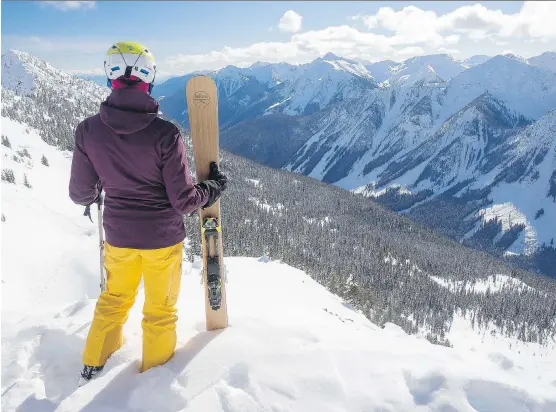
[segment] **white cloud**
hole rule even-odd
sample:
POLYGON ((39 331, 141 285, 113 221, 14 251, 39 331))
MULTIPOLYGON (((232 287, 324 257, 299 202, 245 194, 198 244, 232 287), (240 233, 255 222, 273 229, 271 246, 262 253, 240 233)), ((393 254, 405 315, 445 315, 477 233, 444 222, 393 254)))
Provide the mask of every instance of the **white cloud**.
MULTIPOLYGON (((306 63, 329 52, 348 58, 375 61, 390 59, 398 61, 419 55, 438 53, 446 53, 466 58, 476 54, 496 55, 511 47, 519 55, 537 55, 549 49, 556 41, 556 25, 547 18, 556 15, 556 2, 534 3, 526 2, 518 13, 510 14, 478 4, 458 8, 451 12, 438 15, 432 11, 413 6, 401 8, 397 11, 389 7, 380 8, 375 15, 367 16, 359 15, 346 19, 346 24, 301 32, 301 17, 292 10, 285 13, 281 20, 283 24, 289 12, 299 17, 297 26, 291 24, 279 28, 282 32, 286 26, 295 32, 283 41, 248 43, 240 47, 223 46, 206 52, 194 54, 185 53, 174 55, 174 50, 184 47, 182 42, 165 39, 137 39, 145 42, 155 51, 161 76, 180 75, 193 71, 217 69, 230 65, 245 67, 257 61, 273 62, 306 63)), ((73 69, 102 66, 102 59, 108 46, 118 39, 103 37, 82 37, 69 42, 63 37, 8 36, 2 36, 2 47, 19 49, 39 56, 63 69, 73 69)), ((278 27, 274 25, 273 32, 278 32, 278 27)))
MULTIPOLYGON (((190 71, 208 69, 217 69, 231 64, 245 67, 258 60, 270 62, 277 62, 286 61, 290 63, 304 63, 330 52, 350 58, 385 58, 396 55, 396 49, 390 44, 390 40, 385 36, 361 31, 346 25, 294 34, 287 42, 262 42, 239 48, 225 47, 218 51, 213 51, 208 53, 191 55, 181 54, 169 57, 160 66, 174 74, 182 74, 190 71)), ((422 48, 417 49, 418 54, 422 54, 422 48)))
POLYGON ((66 54, 71 53, 84 53, 97 55, 103 58, 105 53, 114 41, 104 40, 100 38, 78 37, 74 37, 71 42, 67 41, 67 37, 47 37, 31 36, 7 35, 2 37, 2 43, 3 47, 25 51, 32 54, 49 53, 62 53, 66 54))
POLYGON ((95 1, 41 1, 37 3, 44 5, 50 6, 62 11, 88 10, 94 8, 95 4, 95 1))
POLYGON ((362 21, 368 30, 361 30, 349 25, 335 26, 293 34, 289 41, 256 43, 242 47, 227 47, 207 53, 191 55, 183 54, 169 57, 162 66, 171 74, 182 74, 193 70, 216 69, 229 65, 247 66, 256 61, 304 63, 330 52, 349 58, 357 58, 373 61, 388 59, 398 60, 429 53, 444 53, 470 56, 474 54, 500 54, 502 44, 519 42, 525 49, 527 41, 536 42, 538 51, 540 42, 556 39, 556 24, 548 23, 546 16, 556 15, 556 2, 550 4, 526 2, 518 13, 506 14, 499 10, 489 9, 480 4, 461 7, 449 13, 438 15, 432 11, 423 10, 415 6, 409 6, 397 11, 389 7, 381 7, 376 14, 369 16, 352 16, 349 21, 362 21), (376 34, 377 29, 386 34, 376 34), (470 41, 481 46, 473 46, 470 41), (542 24, 543 28, 535 27, 542 24))
POLYGON ((287 10, 284 14, 280 19, 278 26, 279 30, 283 32, 291 32, 295 33, 301 30, 302 22, 302 16, 292 10, 287 10))
POLYGON ((424 49, 422 47, 414 46, 409 46, 411 47, 407 47, 400 50, 396 50, 395 52, 395 56, 399 59, 405 59, 416 56, 424 55, 425 53, 424 49))
POLYGON ((396 11, 390 7, 381 7, 376 14, 367 16, 353 16, 354 19, 363 21, 369 29, 383 29, 394 33, 395 41, 420 43, 429 42, 437 47, 441 45, 458 43, 460 38, 455 36, 465 36, 472 40, 477 41, 488 39, 535 39, 543 42, 556 41, 556 25, 552 23, 556 12, 556 2, 549 1, 525 2, 519 12, 512 14, 507 14, 498 9, 490 9, 479 3, 469 6, 464 6, 446 14, 438 15, 433 11, 426 11, 414 6, 408 6, 396 11))

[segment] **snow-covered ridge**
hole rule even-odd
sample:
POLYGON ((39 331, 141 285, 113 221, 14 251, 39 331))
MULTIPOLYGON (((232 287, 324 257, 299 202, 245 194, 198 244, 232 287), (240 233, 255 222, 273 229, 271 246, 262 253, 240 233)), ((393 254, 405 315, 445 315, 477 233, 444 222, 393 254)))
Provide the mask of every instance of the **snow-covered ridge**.
POLYGON ((2 54, 2 87, 12 91, 21 96, 27 96, 32 94, 37 87, 43 87, 46 85, 54 85, 62 89, 70 84, 77 84, 87 89, 95 89, 100 87, 88 81, 76 77, 54 67, 48 63, 28 53, 15 50, 9 50, 2 54))
POLYGON ((22 59, 30 55, 12 50, 10 50, 3 54, 1 59, 2 65, 2 72, 1 83, 2 87, 12 91, 19 96, 27 96, 33 94, 36 87, 34 76, 27 65, 23 61, 22 59))
POLYGON ((552 110, 537 121, 507 142, 509 149, 504 160, 497 169, 472 185, 471 188, 479 188, 490 180, 499 181, 490 194, 493 204, 478 211, 482 222, 487 222, 495 219, 501 223, 503 233, 518 225, 524 225, 524 230, 507 252, 518 253, 532 254, 539 245, 549 245, 554 243, 556 236, 556 205, 553 198, 549 195, 551 178, 556 170, 556 110, 552 110))
POLYGON ((75 127, 78 121, 97 112, 101 102, 108 96, 110 90, 106 87, 101 87, 94 83, 71 75, 55 68, 49 64, 27 53, 10 50, 2 54, 2 114, 7 117, 25 123, 34 128, 40 133, 43 139, 49 143, 65 149, 73 147, 75 127))
POLYGON ((496 56, 484 63, 470 68, 451 80, 447 88, 447 94, 445 98, 445 104, 452 113, 462 107, 470 101, 487 92, 502 100, 508 108, 531 119, 537 120, 548 111, 556 107, 556 72, 533 66, 516 59, 503 56, 496 56))

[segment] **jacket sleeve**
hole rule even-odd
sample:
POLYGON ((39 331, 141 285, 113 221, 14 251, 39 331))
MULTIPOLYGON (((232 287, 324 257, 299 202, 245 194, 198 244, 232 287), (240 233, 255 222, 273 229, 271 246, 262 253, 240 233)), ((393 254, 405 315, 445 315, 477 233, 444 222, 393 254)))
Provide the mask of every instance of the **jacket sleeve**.
POLYGON ((171 131, 171 135, 164 139, 162 146, 162 170, 163 178, 168 196, 172 206, 177 212, 183 215, 188 214, 197 210, 206 203, 208 199, 208 195, 207 191, 195 185, 192 180, 190 174, 183 140, 178 130, 175 128, 171 131))
POLYGON ((100 194, 100 186, 99 177, 84 149, 83 134, 83 125, 81 122, 77 127, 75 133, 75 145, 73 154, 69 187, 69 196, 74 203, 85 206, 94 203, 100 194))

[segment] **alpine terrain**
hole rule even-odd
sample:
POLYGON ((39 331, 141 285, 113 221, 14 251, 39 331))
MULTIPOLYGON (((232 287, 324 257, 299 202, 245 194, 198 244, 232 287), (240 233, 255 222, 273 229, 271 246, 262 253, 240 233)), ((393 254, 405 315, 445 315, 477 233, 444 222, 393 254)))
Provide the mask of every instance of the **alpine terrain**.
MULTIPOLYGON (((230 181, 221 202, 229 327, 218 331, 206 332, 199 225, 197 216, 185 217, 187 233, 179 308, 177 353, 169 362, 139 375, 143 294, 141 290, 125 327, 125 345, 111 357, 98 377, 80 388, 77 384, 83 347, 99 292, 98 229, 69 198, 67 192, 75 127, 85 116, 95 113, 108 90, 88 81, 73 77, 24 52, 10 51, 2 56, 2 378, 2 411, 68 411, 369 411, 433 410, 440 411, 556 411, 556 285, 553 280, 511 266, 489 254, 464 246, 378 204, 374 199, 383 188, 353 179, 354 187, 375 194, 369 198, 291 171, 272 169, 224 150, 220 164, 230 181)), ((326 132, 343 142, 336 124, 319 122, 354 113, 368 113, 361 121, 383 134, 382 123, 401 121, 411 133, 397 136, 401 146, 412 144, 415 159, 448 139, 464 146, 471 137, 434 133, 435 138, 411 128, 409 118, 391 118, 380 93, 398 93, 392 107, 413 90, 431 98, 429 106, 441 112, 442 103, 456 105, 461 96, 439 95, 441 86, 426 82, 410 88, 380 85, 360 62, 337 61, 341 74, 326 72, 331 56, 307 68, 304 80, 295 76, 300 67, 259 65, 250 69, 269 79, 288 78, 271 90, 259 89, 261 100, 280 94, 283 87, 304 87, 315 103, 309 110, 300 97, 238 124, 230 119, 241 114, 233 93, 222 97, 222 118, 229 123, 228 133, 266 121, 300 132, 297 149, 291 141, 291 156, 281 167, 299 171, 308 165, 295 155, 312 149, 302 133, 322 127, 313 149, 327 154, 326 132), (340 87, 340 96, 314 85, 314 78, 328 78, 340 87), (364 111, 365 101, 377 112, 364 111)), ((520 133, 483 134, 496 143, 485 157, 486 144, 469 145, 469 150, 480 147, 482 159, 473 170, 488 170, 478 178, 469 171, 469 183, 448 189, 485 211, 479 218, 496 222, 496 205, 482 205, 480 178, 492 185, 490 192, 511 195, 511 190, 540 190, 551 165, 543 160, 555 152, 543 131, 551 127, 551 112, 533 119, 506 107, 506 118, 520 133), (512 180, 518 171, 528 178, 512 180), (514 169, 514 161, 524 169, 514 169)), ((502 107, 501 97, 483 93, 475 108, 487 123, 489 108, 502 107)), ((425 173, 428 191, 446 187, 432 161, 441 155, 435 152, 425 173)), ((466 104, 442 123, 444 128, 465 120, 474 109, 466 104)), ((247 81, 256 90, 256 81, 243 78, 239 70, 230 90, 247 81)), ((468 241, 486 240, 488 227, 484 225, 468 241)), ((195 172, 190 138, 184 134, 193 176, 195 172)), ((496 243, 511 242, 513 224, 496 243)), ((533 229, 524 224, 524 243, 533 229)), ((329 172, 315 159, 313 169, 329 172)), ((337 148, 349 156, 349 143, 337 148)), ((457 79, 480 65, 462 70, 457 79)), ((403 188, 416 194, 425 189, 403 188)), ((434 202, 445 197, 431 196, 434 202)))
MULTIPOLYGON (((300 173, 376 199, 396 211, 406 214, 463 243, 505 258, 519 266, 556 276, 556 251, 554 247, 556 232, 556 159, 555 155, 556 105, 556 53, 547 52, 527 60, 515 55, 477 56, 459 61, 446 54, 415 57, 399 63, 354 61, 330 54, 303 65, 257 63, 247 68, 228 67, 209 73, 218 82, 221 102, 222 147, 266 165, 300 173)), ((155 90, 164 113, 187 127, 187 111, 180 94, 189 75, 168 80, 155 90)))

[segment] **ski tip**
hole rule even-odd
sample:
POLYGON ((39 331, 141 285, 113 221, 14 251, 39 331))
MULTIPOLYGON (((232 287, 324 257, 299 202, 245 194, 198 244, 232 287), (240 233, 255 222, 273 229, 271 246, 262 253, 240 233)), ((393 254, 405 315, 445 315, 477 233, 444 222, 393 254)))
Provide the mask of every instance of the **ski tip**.
POLYGON ((206 75, 195 75, 188 80, 186 86, 186 90, 191 87, 196 87, 201 85, 207 87, 212 87, 216 88, 216 83, 214 78, 210 76, 206 75))

